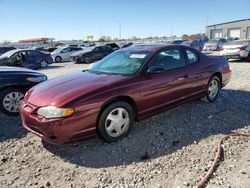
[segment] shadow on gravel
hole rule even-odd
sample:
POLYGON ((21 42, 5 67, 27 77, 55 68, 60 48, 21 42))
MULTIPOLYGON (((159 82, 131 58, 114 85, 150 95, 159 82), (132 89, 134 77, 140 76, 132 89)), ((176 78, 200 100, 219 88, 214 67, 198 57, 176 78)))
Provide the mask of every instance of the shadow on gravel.
POLYGON ((0 142, 7 141, 7 140, 16 138, 18 139, 23 137, 26 136, 27 132, 26 131, 22 126, 20 117, 18 117, 8 116, 0 112, 0 142))
POLYGON ((244 61, 235 59, 231 59, 230 58, 229 63, 236 63, 243 64, 248 63, 249 65, 250 61, 248 60, 242 60, 244 61))
POLYGON ((222 90, 217 101, 213 103, 204 103, 199 100, 187 103, 173 109, 152 117, 140 122, 134 126, 129 136, 118 142, 107 144, 96 138, 70 144, 58 146, 43 142, 44 147, 50 152, 64 159, 64 160, 77 165, 94 168, 110 167, 125 164, 125 165, 151 159, 156 158, 170 154, 183 147, 204 139, 212 135, 225 134, 237 129, 250 125, 250 110, 249 106, 250 102, 250 92, 235 90, 222 90))

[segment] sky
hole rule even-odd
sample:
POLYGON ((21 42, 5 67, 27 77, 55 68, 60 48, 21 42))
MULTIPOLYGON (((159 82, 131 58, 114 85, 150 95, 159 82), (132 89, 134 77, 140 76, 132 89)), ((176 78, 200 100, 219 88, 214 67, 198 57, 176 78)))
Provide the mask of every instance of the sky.
POLYGON ((214 24, 224 22, 250 18, 250 0, 153 0, 61 0, 0 0, 0 41, 8 40, 15 41, 25 39, 45 37, 52 38, 59 40, 85 39, 87 35, 93 35, 95 41, 104 35, 114 38, 119 38, 121 27, 121 38, 130 38, 134 36, 142 38, 152 36, 169 36, 173 35, 180 36, 184 34, 191 34, 205 32, 205 28, 206 24, 214 24))

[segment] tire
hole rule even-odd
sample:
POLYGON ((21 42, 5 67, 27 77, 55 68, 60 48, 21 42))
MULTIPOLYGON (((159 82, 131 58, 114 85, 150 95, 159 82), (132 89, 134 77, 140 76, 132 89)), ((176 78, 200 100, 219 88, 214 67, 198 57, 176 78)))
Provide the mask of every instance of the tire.
POLYGON ((128 103, 120 101, 121 102, 115 102, 106 107, 103 111, 99 117, 98 123, 97 126, 97 133, 100 138, 107 142, 115 142, 119 140, 128 135, 132 127, 134 119, 134 111, 132 107, 128 103))
POLYGON ((86 56, 83 58, 83 62, 87 64, 93 63, 92 62, 92 58, 88 56, 86 56))
POLYGON ((5 89, 0 92, 0 108, 2 112, 8 115, 13 116, 19 115, 19 103, 23 98, 26 92, 25 90, 20 88, 14 87, 10 87, 5 89))
POLYGON ((250 63, 250 50, 248 56, 246 59, 246 61, 249 61, 250 63))
POLYGON ((42 68, 46 68, 48 66, 48 62, 46 60, 42 60, 40 63, 40 67, 42 68))
POLYGON ((61 62, 62 60, 63 59, 59 56, 56 56, 55 58, 55 62, 61 62))
POLYGON ((201 99, 205 102, 212 102, 216 101, 217 98, 221 88, 221 81, 219 77, 215 75, 213 75, 209 80, 207 86, 205 96, 201 99))

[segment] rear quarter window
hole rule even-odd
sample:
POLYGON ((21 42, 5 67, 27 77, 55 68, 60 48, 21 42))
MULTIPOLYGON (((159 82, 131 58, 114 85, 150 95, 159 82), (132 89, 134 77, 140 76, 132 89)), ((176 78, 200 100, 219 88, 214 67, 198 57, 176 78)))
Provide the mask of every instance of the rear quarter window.
POLYGON ((194 50, 188 49, 184 50, 186 51, 187 57, 187 64, 189 65, 193 64, 198 63, 199 59, 198 53, 194 50))

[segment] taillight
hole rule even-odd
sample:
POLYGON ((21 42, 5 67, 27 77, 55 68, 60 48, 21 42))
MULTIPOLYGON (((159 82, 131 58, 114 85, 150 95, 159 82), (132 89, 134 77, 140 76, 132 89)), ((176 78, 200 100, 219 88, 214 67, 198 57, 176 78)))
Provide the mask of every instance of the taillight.
POLYGON ((246 46, 241 46, 243 47, 238 47, 238 49, 242 50, 240 51, 246 50, 246 46))
POLYGON ((225 49, 222 47, 218 50, 223 51, 225 49))

